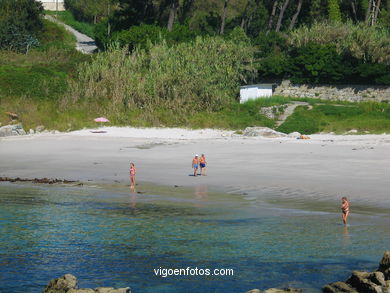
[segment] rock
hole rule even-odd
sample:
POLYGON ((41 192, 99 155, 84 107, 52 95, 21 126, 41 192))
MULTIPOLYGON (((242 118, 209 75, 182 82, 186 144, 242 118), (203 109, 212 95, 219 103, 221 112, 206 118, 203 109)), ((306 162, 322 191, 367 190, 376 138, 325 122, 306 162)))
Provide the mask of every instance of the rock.
POLYGON ((91 289, 70 289, 70 290, 66 292, 68 293, 95 293, 95 290, 91 289))
POLYGON ((262 292, 258 289, 253 289, 251 290, 250 290, 244 293, 260 293, 262 292))
POLYGON ((384 293, 390 293, 390 280, 388 280, 387 282, 386 280, 386 285, 384 289, 383 290, 384 293))
POLYGON ((322 289, 324 293, 343 293, 341 292, 348 293, 358 293, 354 288, 347 284, 343 282, 337 282, 326 285, 322 288, 324 289, 322 289))
POLYGON ((386 284, 385 278, 383 273, 379 271, 371 273, 368 277, 368 281, 369 280, 374 283, 385 288, 386 284))
POLYGON ((67 293, 69 290, 78 288, 77 287, 77 281, 76 277, 70 274, 65 274, 65 275, 59 278, 51 280, 43 292, 44 293, 67 293))
POLYGON ((125 288, 120 288, 116 289, 109 287, 100 287, 95 289, 95 293, 131 293, 131 291, 129 287, 125 288))
POLYGON ((304 291, 301 289, 287 288, 283 289, 272 288, 268 289, 262 292, 265 293, 288 293, 286 292, 295 293, 300 293, 304 291))
POLYGON ((22 125, 23 124, 15 124, 13 125, 8 125, 1 127, 0 128, 0 137, 11 136, 25 135, 26 133, 23 128, 22 125))
POLYGON ((378 271, 382 272, 384 274, 385 280, 390 280, 390 251, 386 251, 383 256, 380 262, 379 266, 378 271))
POLYGON ((30 129, 29 132, 29 134, 34 134, 36 132, 32 129, 30 129))
POLYGON ((254 137, 257 136, 261 136, 269 138, 276 138, 288 136, 286 134, 279 132, 276 131, 267 127, 248 127, 244 130, 243 135, 246 136, 254 137))
POLYGON ((354 129, 347 131, 346 134, 354 134, 358 133, 358 130, 354 129))
POLYGON ((42 125, 40 125, 36 127, 35 130, 37 132, 41 132, 46 128, 42 125))
POLYGON ((301 136, 301 133, 297 132, 291 132, 293 133, 289 133, 288 136, 289 137, 293 138, 297 138, 301 136))
POLYGON ((368 279, 369 278, 371 277, 372 273, 358 271, 354 271, 351 276, 346 282, 348 284, 355 288, 358 292, 371 293, 381 293, 383 292, 381 286, 376 284, 368 279))

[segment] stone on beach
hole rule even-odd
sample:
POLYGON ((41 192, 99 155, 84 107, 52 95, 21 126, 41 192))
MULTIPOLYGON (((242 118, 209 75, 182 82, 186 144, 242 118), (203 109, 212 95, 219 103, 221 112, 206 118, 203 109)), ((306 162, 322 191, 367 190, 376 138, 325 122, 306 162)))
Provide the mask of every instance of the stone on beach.
POLYGON ((23 128, 22 124, 15 124, 13 125, 6 125, 2 127, 0 127, 0 137, 11 136, 25 135, 26 133, 24 129, 23 128))
POLYGON ((248 127, 244 130, 243 135, 246 136, 252 137, 259 136, 270 138, 277 138, 284 137, 288 136, 284 133, 279 132, 274 130, 267 127, 248 127))
MULTIPOLYGON (((377 277, 372 275, 376 273, 363 272, 359 271, 354 271, 351 276, 346 282, 348 284, 355 288, 358 292, 377 293, 381 293, 383 292, 382 287, 385 286, 384 279, 382 284, 377 284, 379 283, 377 277), (376 280, 376 282, 373 281, 376 280)), ((382 276, 383 278, 383 273, 382 276)))

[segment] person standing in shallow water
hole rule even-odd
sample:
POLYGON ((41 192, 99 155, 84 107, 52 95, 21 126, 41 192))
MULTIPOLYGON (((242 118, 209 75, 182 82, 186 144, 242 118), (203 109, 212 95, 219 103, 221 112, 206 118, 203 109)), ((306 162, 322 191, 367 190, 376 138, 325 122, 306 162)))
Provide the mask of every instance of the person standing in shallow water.
POLYGON ((131 162, 130 165, 130 174, 131 188, 134 188, 136 184, 136 180, 135 178, 136 174, 136 170, 135 166, 133 162, 131 162))
POLYGON ((344 225, 347 225, 347 221, 349 214, 349 202, 346 197, 342 197, 341 201, 342 201, 341 209, 342 211, 342 218, 344 225))
POLYGON ((202 154, 199 160, 200 166, 200 175, 206 176, 206 159, 204 154, 202 154))
POLYGON ((199 159, 197 154, 196 154, 192 161, 192 167, 194 170, 194 176, 197 176, 197 172, 199 167, 199 159))

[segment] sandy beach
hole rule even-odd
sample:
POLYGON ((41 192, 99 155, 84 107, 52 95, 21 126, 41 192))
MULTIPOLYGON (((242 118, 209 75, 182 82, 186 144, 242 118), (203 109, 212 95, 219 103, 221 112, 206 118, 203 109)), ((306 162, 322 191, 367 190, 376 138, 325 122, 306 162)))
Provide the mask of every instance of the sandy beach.
POLYGON ((129 162, 133 161, 137 168, 137 180, 140 186, 145 182, 171 186, 177 185, 187 187, 205 186, 213 190, 250 195, 257 194, 275 194, 281 198, 337 200, 343 195, 348 196, 352 202, 390 208, 390 135, 348 135, 340 136, 325 134, 312 135, 310 140, 299 140, 292 138, 243 137, 230 131, 170 129, 147 129, 107 127, 98 129, 107 133, 93 133, 91 129, 55 134, 47 133, 15 137, 0 138, 0 176, 28 178, 44 177, 105 183, 116 182, 129 183, 128 172, 129 162), (191 177, 191 162, 193 155, 205 153, 208 161, 208 176, 191 177))

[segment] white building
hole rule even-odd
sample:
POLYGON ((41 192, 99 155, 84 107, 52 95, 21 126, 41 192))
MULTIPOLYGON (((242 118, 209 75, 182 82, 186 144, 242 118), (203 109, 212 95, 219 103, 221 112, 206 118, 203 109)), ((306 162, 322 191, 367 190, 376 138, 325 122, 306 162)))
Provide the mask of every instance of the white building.
POLYGON ((240 89, 240 103, 243 103, 251 99, 263 98, 267 97, 271 97, 273 93, 273 84, 254 84, 256 85, 252 85, 242 86, 240 89))
POLYGON ((61 11, 65 10, 64 7, 64 0, 38 0, 42 3, 45 10, 57 11, 61 11))

